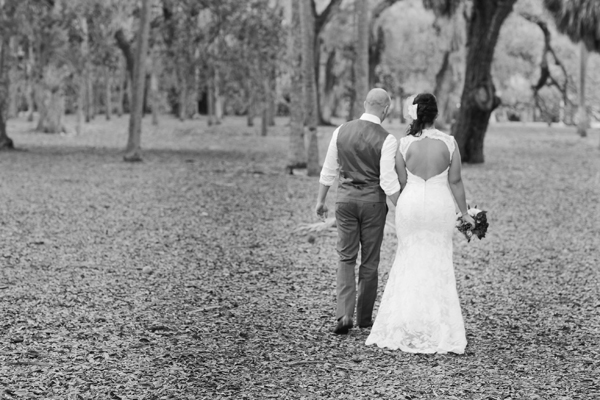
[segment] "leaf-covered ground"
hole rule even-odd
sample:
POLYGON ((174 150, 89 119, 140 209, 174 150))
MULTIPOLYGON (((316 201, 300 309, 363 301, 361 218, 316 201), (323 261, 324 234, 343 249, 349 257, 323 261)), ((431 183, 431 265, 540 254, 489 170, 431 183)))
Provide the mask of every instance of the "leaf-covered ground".
MULTIPOLYGON (((230 119, 222 126, 208 128, 204 120, 181 122, 164 118, 159 127, 144 126, 145 162, 131 165, 121 162, 127 119, 97 121, 78 137, 31 133, 31 124, 19 119, 8 126, 20 151, 0 153, 0 398, 11 399, 373 399, 600 399, 600 157, 598 132, 582 140, 570 129, 519 125, 492 126, 486 138, 486 164, 463 168, 469 200, 489 211, 490 231, 486 239, 468 244, 459 235, 455 235, 455 268, 469 344, 465 355, 414 355, 364 346, 368 330, 353 329, 348 336, 333 336, 336 256, 334 236, 324 235, 312 240, 290 233, 300 222, 312 222, 317 179, 283 174, 287 142, 284 119, 264 139, 238 119, 230 119)), ((380 293, 393 260, 395 236, 386 235, 380 269, 380 293)), ((332 128, 320 129, 323 153, 332 128)), ((390 131, 400 134, 403 128, 388 124, 390 131)))

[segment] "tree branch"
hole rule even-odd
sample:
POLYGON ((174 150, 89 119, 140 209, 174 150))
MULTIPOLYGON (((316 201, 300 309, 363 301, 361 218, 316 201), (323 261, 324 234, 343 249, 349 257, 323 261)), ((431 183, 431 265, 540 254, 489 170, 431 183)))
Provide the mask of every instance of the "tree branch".
POLYGON ((318 35, 326 24, 328 23, 332 16, 334 11, 338 8, 342 1, 343 0, 331 0, 327 6, 321 13, 317 15, 315 2, 314 0, 310 3, 312 3, 313 10, 313 14, 315 17, 315 35, 318 35))
POLYGON ((526 13, 519 13, 520 16, 530 22, 537 24, 540 28, 544 36, 544 48, 541 65, 541 74, 537 84, 532 86, 534 92, 534 96, 536 96, 538 91, 544 86, 545 86, 548 79, 550 80, 549 86, 555 85, 561 92, 565 98, 567 98, 566 93, 567 87, 568 75, 565 67, 561 61, 557 56, 551 44, 551 35, 546 22, 537 16, 526 13), (551 75, 548 65, 547 57, 550 53, 554 60, 554 64, 560 67, 562 72, 565 77, 565 82, 563 86, 559 85, 557 80, 551 75))
POLYGON ((402 0, 382 0, 373 8, 371 16, 372 25, 386 9, 390 7, 397 2, 402 0))
POLYGON ((540 76, 537 83, 531 86, 533 94, 535 105, 543 114, 548 114, 548 108, 545 101, 539 95, 539 91, 544 87, 556 87, 562 95, 563 101, 566 104, 571 103, 567 95, 568 77, 566 69, 562 63, 558 58, 554 50, 551 45, 551 34, 548 28, 546 21, 537 16, 526 13, 519 13, 521 17, 539 26, 544 36, 544 47, 542 57, 540 64, 540 76), (549 53, 553 57, 555 65, 559 66, 565 79, 562 85, 552 76, 548 63, 548 57, 549 53))
POLYGON ((460 5, 462 0, 423 0, 423 5, 425 9, 433 10, 436 17, 443 17, 447 18, 452 16, 456 11, 460 5))
POLYGON ((125 36, 125 35, 122 29, 120 29, 115 32, 115 38, 117 46, 122 52, 124 56, 126 63, 126 67, 131 79, 133 79, 134 57, 132 46, 125 36))

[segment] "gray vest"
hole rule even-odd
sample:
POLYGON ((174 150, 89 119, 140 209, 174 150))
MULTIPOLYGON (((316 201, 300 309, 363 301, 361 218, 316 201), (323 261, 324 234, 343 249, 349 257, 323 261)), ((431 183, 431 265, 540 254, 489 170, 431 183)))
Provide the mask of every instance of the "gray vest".
POLYGON ((337 143, 339 169, 339 180, 336 202, 358 201, 380 203, 386 201, 386 196, 380 185, 380 163, 382 146, 389 133, 381 125, 361 119, 351 121, 341 126, 338 132, 337 143))

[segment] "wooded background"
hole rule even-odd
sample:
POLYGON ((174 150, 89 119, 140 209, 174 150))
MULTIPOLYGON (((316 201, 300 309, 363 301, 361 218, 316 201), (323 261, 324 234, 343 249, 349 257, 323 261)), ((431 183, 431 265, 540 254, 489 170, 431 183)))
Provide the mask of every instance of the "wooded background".
POLYGON ((153 123, 159 124, 159 114, 170 113, 183 120, 207 114, 208 125, 219 124, 226 115, 245 115, 250 126, 258 116, 262 134, 267 135, 276 115, 290 115, 289 167, 307 167, 309 176, 320 172, 316 128, 320 124, 332 124, 361 115, 364 96, 370 87, 381 86, 393 95, 394 106, 391 117, 404 121, 403 102, 407 96, 424 91, 435 93, 441 109, 437 125, 455 135, 465 162, 484 162, 483 144, 488 124, 498 121, 542 121, 576 126, 581 136, 599 114, 600 80, 597 75, 600 59, 594 54, 599 48, 600 3, 592 0, 343 0, 0 0, 0 145, 8 149, 14 146, 5 122, 21 113, 31 120, 37 119, 37 130, 49 133, 65 132, 64 114, 77 114, 75 132, 80 133, 87 123, 102 113, 106 118, 131 112, 126 160, 140 160, 141 113, 152 114, 153 123))
MULTIPOLYGON (((587 139, 575 134, 579 108, 593 122, 598 114, 597 0, 579 1, 359 1, 162 0, 142 1, 110 0, 0 0, 0 142, 19 151, 0 151, 0 244, 0 399, 335 399, 542 399, 583 400, 600 398, 599 334, 600 230, 600 130, 588 129, 587 139), (440 127, 460 139, 470 163, 483 161, 485 140, 485 164, 463 165, 468 202, 489 211, 490 228, 485 240, 467 242, 458 233, 453 237, 455 276, 469 343, 465 356, 412 354, 364 345, 369 330, 356 328, 343 338, 328 331, 335 324, 336 232, 293 234, 300 225, 314 222, 315 178, 284 173, 284 166, 305 165, 315 175, 336 125, 360 113, 362 91, 379 84, 392 94, 395 107, 383 126, 398 139, 404 132, 402 100, 419 91, 435 92, 441 105, 440 127), (121 147, 128 161, 144 159, 144 164, 121 163, 121 147)), ((388 231, 381 252, 379 293, 381 297, 397 248, 396 236, 388 231)))

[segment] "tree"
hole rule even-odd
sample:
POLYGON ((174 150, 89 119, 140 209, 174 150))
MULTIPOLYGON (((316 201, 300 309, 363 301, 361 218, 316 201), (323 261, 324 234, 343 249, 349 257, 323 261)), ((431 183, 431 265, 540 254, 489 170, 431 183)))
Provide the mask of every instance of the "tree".
POLYGON ((390 7, 400 0, 382 0, 376 4, 371 13, 371 17, 369 19, 369 48, 368 52, 369 72, 369 88, 372 88, 376 86, 379 80, 376 71, 377 66, 381 63, 381 57, 385 47, 385 36, 384 31, 381 25, 377 24, 380 16, 390 7))
POLYGON ((309 176, 318 176, 320 172, 317 132, 318 116, 318 109, 314 62, 314 37, 315 31, 311 28, 314 26, 313 19, 314 15, 311 9, 312 0, 301 0, 300 7, 302 43, 302 61, 304 92, 305 118, 305 122, 308 128, 309 140, 307 163, 307 172, 309 176))
MULTIPOLYGON (((351 84, 348 91, 351 105, 348 118, 352 119, 362 113, 364 97, 369 89, 380 84, 380 77, 377 68, 381 63, 385 47, 385 33, 383 25, 378 23, 384 12, 400 0, 379 0, 371 10, 368 2, 358 0, 351 4, 354 8, 351 14, 351 21, 348 25, 352 26, 351 34, 352 42, 344 46, 352 51, 352 60, 351 84), (366 77, 367 81, 357 80, 358 76, 366 77)), ((328 55, 324 70, 325 78, 323 92, 326 104, 321 108, 322 118, 324 109, 327 113, 325 117, 332 113, 327 109, 332 106, 326 102, 331 102, 331 93, 337 80, 334 76, 333 69, 335 65, 337 51, 335 47, 328 50, 328 55)), ((333 41, 339 46, 339 32, 334 31, 333 41)), ((337 24, 344 23, 341 18, 336 18, 337 24)), ((392 92, 395 88, 390 87, 385 88, 392 92)), ((342 52, 346 50, 343 45, 342 52)), ((326 121, 326 117, 321 120, 326 121)))
MULTIPOLYGON (((197 2, 187 0, 183 1, 162 0, 163 22, 161 29, 164 45, 165 43, 164 55, 170 66, 174 71, 175 79, 175 91, 177 95, 176 108, 179 119, 184 120, 190 116, 190 105, 197 97, 197 91, 189 91, 197 88, 198 69, 199 65, 206 67, 206 63, 201 61, 206 55, 206 44, 198 19, 202 6, 197 2)), ((212 107, 212 100, 210 91, 212 79, 207 82, 208 100, 212 107)))
POLYGON ((423 1, 425 7, 433 9, 436 18, 433 25, 440 40, 447 43, 443 52, 442 63, 435 77, 435 86, 433 93, 437 98, 439 114, 437 121, 438 126, 443 129, 451 125, 456 109, 456 93, 463 85, 462 66, 464 59, 464 12, 465 2, 432 3, 428 0, 423 1))
POLYGON ((355 92, 351 118, 356 120, 362 113, 364 108, 363 103, 369 89, 369 30, 369 13, 368 2, 361 0, 355 0, 355 8, 354 12, 355 24, 355 41, 356 41, 353 71, 355 92))
MULTIPOLYGON (((85 12, 88 28, 88 40, 89 54, 86 61, 87 67, 84 75, 88 88, 89 103, 96 103, 90 100, 101 98, 104 105, 104 110, 107 120, 111 119, 112 109, 112 91, 113 77, 119 68, 120 54, 114 43, 114 34, 117 29, 123 29, 123 24, 118 21, 117 13, 129 11, 121 6, 108 1, 92 0, 78 0, 88 3, 85 12), (94 82, 99 86, 97 91, 100 96, 93 96, 94 82), (94 79, 94 71, 99 79, 94 79)), ((88 104, 90 119, 96 110, 92 110, 96 104, 88 104)))
POLYGON ((565 34, 575 43, 581 43, 580 55, 579 92, 578 123, 578 133, 582 136, 586 136, 586 130, 588 122, 587 113, 585 102, 585 86, 587 59, 587 51, 600 52, 600 31, 597 29, 600 24, 600 2, 593 0, 544 0, 544 5, 552 15, 559 31, 565 34))
POLYGON ((0 149, 10 149, 14 148, 13 140, 8 136, 7 131, 6 122, 8 115, 10 85, 9 74, 12 55, 10 49, 10 40, 14 33, 15 25, 15 15, 18 11, 16 1, 8 1, 0 0, 0 149))
POLYGON ((72 63, 69 44, 69 25, 74 16, 71 9, 59 2, 45 2, 34 1, 26 3, 30 26, 25 30, 28 42, 33 48, 35 63, 32 70, 35 88, 35 103, 39 112, 39 117, 36 130, 46 133, 60 133, 65 131, 63 120, 65 109, 65 93, 68 88, 66 84, 67 78, 71 75, 72 63))
MULTIPOLYGON (((285 37, 282 8, 275 6, 269 0, 251 0, 243 3, 234 3, 230 9, 219 17, 218 29, 222 32, 212 48, 211 63, 215 64, 215 93, 218 88, 222 99, 229 90, 230 95, 237 95, 241 97, 249 126, 253 124, 254 113, 259 112, 261 116, 261 135, 267 135, 268 126, 272 126, 276 96, 276 80, 283 63, 285 51, 285 37)), ((219 107, 214 107, 216 112, 219 107)))
POLYGON ((432 26, 435 22, 435 16, 426 12, 422 2, 403 2, 401 6, 392 8, 383 14, 379 23, 384 30, 386 39, 385 50, 382 54, 382 61, 378 70, 378 74, 386 88, 394 88, 395 102, 394 111, 398 117, 403 118, 403 104, 406 96, 424 91, 433 92, 437 74, 442 60, 442 53, 447 46, 446 41, 441 39, 432 26))
POLYGON ((290 136, 288 156, 288 169, 291 175, 294 168, 306 168, 306 153, 304 137, 304 111, 302 81, 302 35, 300 22, 300 4, 294 0, 290 0, 289 19, 288 50, 290 81, 290 136))
POLYGON ((140 146, 141 138, 141 126, 143 107, 145 77, 146 55, 147 57, 150 26, 150 0, 143 0, 142 5, 140 19, 140 26, 137 43, 136 54, 134 62, 133 84, 132 91, 132 101, 130 117, 128 143, 126 147, 124 160, 130 162, 141 161, 141 150, 140 146))
MULTIPOLYGON (((540 29, 544 37, 544 44, 540 64, 540 73, 536 83, 531 86, 533 92, 534 102, 536 107, 546 120, 550 124, 554 116, 552 110, 553 106, 548 106, 542 96, 540 96, 540 91, 546 87, 554 87, 559 91, 561 96, 563 107, 571 104, 568 94, 568 86, 569 80, 567 71, 563 63, 558 56, 551 43, 551 33, 546 21, 535 15, 524 12, 518 14, 525 19, 537 25, 540 29), (557 66, 562 74, 562 81, 552 72, 551 65, 557 66)), ((565 122, 563 114, 560 122, 565 122)))
MULTIPOLYGON (((321 36, 323 31, 342 2, 342 0, 330 0, 326 7, 318 14, 315 0, 310 0, 310 9, 311 15, 310 22, 310 26, 313 31, 312 35, 312 41, 310 45, 313 52, 313 62, 315 87, 319 88, 320 84, 320 71, 321 44, 322 40, 321 36)), ((321 100, 319 91, 317 89, 315 97, 317 112, 318 123, 327 125, 331 125, 330 121, 324 119, 321 110, 321 100)))
POLYGON ((88 61, 89 57, 89 33, 86 15, 79 15, 79 27, 81 35, 81 42, 79 46, 79 55, 81 56, 76 58, 73 63, 78 76, 77 83, 77 113, 76 134, 82 134, 83 130, 84 117, 87 91, 88 87, 89 69, 88 61))
POLYGON ((579 79, 578 81, 579 85, 579 92, 578 90, 579 100, 577 118, 577 133, 582 137, 587 136, 587 128, 589 127, 589 123, 586 106, 585 97, 586 76, 588 59, 588 51, 586 45, 582 42, 580 42, 580 55, 579 62, 580 60, 579 79))
POLYGON ((151 64, 150 71, 151 69, 150 82, 150 97, 152 117, 152 124, 156 126, 159 122, 158 121, 158 114, 160 101, 159 100, 159 87, 158 83, 159 69, 159 60, 154 49, 152 51, 151 64))
MULTIPOLYGON (((510 13, 516 0, 479 0, 472 2, 471 13, 467 21, 467 47, 465 79, 457 121, 453 126, 452 132, 457 142, 464 162, 473 163, 484 163, 484 140, 491 113, 501 102, 497 95, 491 74, 491 68, 495 49, 502 24, 510 13)), ((458 0, 429 0, 444 9, 446 14, 455 12, 458 0)))

